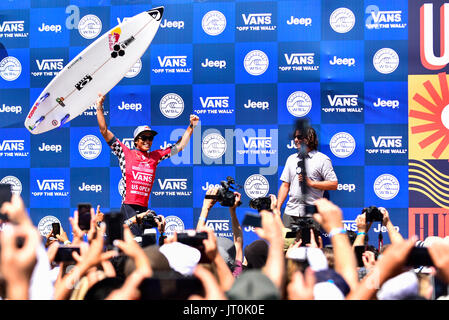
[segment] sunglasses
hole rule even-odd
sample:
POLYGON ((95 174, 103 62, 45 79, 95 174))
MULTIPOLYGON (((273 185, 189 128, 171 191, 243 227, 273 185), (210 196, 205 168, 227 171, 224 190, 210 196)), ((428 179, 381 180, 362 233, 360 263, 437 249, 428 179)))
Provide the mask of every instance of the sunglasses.
POLYGON ((143 141, 148 141, 146 140, 150 141, 153 141, 153 136, 140 136, 139 139, 143 141))
POLYGON ((297 135, 293 137, 296 139, 301 140, 305 139, 305 137, 301 135, 297 135))

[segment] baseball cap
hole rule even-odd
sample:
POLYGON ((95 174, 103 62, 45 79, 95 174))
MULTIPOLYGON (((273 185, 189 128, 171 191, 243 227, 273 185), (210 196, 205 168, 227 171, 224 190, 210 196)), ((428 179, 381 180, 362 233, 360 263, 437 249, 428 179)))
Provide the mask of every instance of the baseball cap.
POLYGON ((183 275, 192 275, 194 270, 198 263, 201 257, 201 254, 199 250, 193 247, 184 244, 179 242, 172 242, 174 243, 165 244, 159 248, 159 251, 165 256, 168 261, 170 267, 183 275))
POLYGON ((147 125, 141 125, 143 126, 138 126, 134 131, 134 140, 136 140, 136 139, 141 133, 145 132, 149 132, 154 136, 158 134, 157 132, 153 130, 147 125))

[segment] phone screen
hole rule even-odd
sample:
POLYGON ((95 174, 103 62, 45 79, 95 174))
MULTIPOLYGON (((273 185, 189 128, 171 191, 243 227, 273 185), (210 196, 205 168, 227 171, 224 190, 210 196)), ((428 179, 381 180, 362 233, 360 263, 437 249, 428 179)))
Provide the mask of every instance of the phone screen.
MULTIPOLYGON (((0 209, 4 202, 10 202, 11 200, 12 195, 11 186, 10 184, 0 184, 0 209)), ((0 212, 2 215, 0 218, 0 219, 5 220, 7 220, 7 217, 4 213, 0 212)))
POLYGON ((262 216, 258 215, 247 213, 244 218, 242 222, 242 225, 246 226, 261 227, 261 217, 262 216))
POLYGON ((113 244, 113 241, 117 239, 119 240, 123 240, 123 228, 124 218, 122 213, 118 212, 112 212, 104 215, 104 219, 106 224, 106 229, 107 239, 106 244, 110 246, 114 245, 113 244))
POLYGON ((301 246, 306 246, 306 244, 309 244, 311 240, 310 233, 311 228, 300 228, 301 240, 301 246))
POLYGON ((55 236, 60 234, 60 224, 58 223, 52 223, 53 236, 54 234, 55 236))
POLYGON ((90 228, 91 214, 90 212, 91 208, 91 204, 87 203, 81 203, 79 204, 78 205, 78 218, 79 216, 78 224, 81 230, 89 230, 90 228))
POLYGON ((144 279, 139 287, 141 295, 141 300, 158 300, 162 299, 177 300, 186 300, 193 294, 203 295, 204 291, 202 283, 198 278, 192 276, 188 276, 180 278, 179 276, 161 275, 157 275, 150 278, 144 279))
POLYGON ((359 267, 363 267, 364 265, 363 261, 362 256, 365 251, 365 245, 360 245, 358 246, 354 246, 354 249, 358 266, 359 267))
POLYGON ((80 248, 78 247, 59 247, 55 257, 54 262, 75 262, 75 261, 72 255, 72 252, 75 251, 79 254, 80 254, 80 248))
POLYGON ((199 263, 208 263, 212 262, 210 260, 205 253, 205 248, 203 243, 203 239, 204 240, 208 238, 208 236, 207 232, 181 232, 177 234, 177 238, 178 242, 188 245, 195 248, 199 250, 201 254, 201 257, 199 263))
POLYGON ((415 247, 413 247, 409 255, 405 264, 407 266, 415 266, 413 267, 422 266, 433 266, 433 262, 430 256, 427 248, 415 247))

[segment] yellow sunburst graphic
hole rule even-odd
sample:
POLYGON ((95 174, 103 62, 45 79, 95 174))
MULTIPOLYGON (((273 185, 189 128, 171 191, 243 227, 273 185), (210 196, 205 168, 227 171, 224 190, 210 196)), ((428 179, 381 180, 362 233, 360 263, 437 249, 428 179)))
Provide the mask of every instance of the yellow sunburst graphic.
POLYGON ((449 93, 448 78, 445 72, 437 75, 409 75, 408 83, 409 87, 409 159, 449 159, 449 93))

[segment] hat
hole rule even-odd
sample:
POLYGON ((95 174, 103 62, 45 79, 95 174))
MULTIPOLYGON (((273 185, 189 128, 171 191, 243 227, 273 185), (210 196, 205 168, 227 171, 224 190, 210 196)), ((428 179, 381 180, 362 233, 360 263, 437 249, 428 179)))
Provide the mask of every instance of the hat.
POLYGON ((380 300, 403 300, 410 296, 415 296, 419 294, 419 286, 418 279, 416 275, 413 270, 411 271, 405 272, 397 276, 390 279, 385 282, 377 293, 377 298, 380 300))
POLYGON ((165 244, 159 248, 159 251, 165 256, 168 261, 171 268, 180 273, 184 275, 192 275, 195 268, 201 258, 201 254, 199 250, 193 247, 184 244, 179 242, 172 242, 174 243, 165 244))
POLYGON ((334 283, 327 281, 326 282, 322 282, 318 283, 315 284, 313 290, 314 299, 317 300, 343 300, 346 298, 345 297, 341 291, 334 283))
POLYGON ((141 125, 143 126, 138 126, 134 131, 134 140, 136 140, 136 139, 141 133, 145 132, 149 132, 154 136, 158 134, 156 131, 152 130, 151 129, 148 125, 141 125))
POLYGON ((217 237, 217 245, 218 251, 220 255, 224 260, 228 266, 228 267, 232 268, 235 263, 236 250, 235 249, 234 243, 231 239, 223 237, 217 237))
POLYGON ((280 292, 270 279, 263 273, 259 270, 248 270, 243 272, 239 277, 235 279, 234 283, 230 290, 226 292, 227 297, 231 300, 280 300, 280 292))
POLYGON ((247 268, 254 268, 258 269, 263 267, 266 263, 267 258, 268 254, 268 244, 263 240, 259 239, 254 241, 250 244, 245 247, 244 251, 244 255, 247 261, 247 268))
MULTIPOLYGON (((350 291, 350 287, 349 286, 343 277, 333 269, 325 269, 327 270, 322 270, 315 273, 316 284, 328 282, 337 288, 343 296, 343 297, 347 295, 350 291)), ((334 297, 338 298, 340 296, 338 295, 334 297)), ((328 298, 326 299, 330 299, 332 298, 328 298)))
MULTIPOLYGON (((171 270, 168 259, 159 251, 159 245, 151 245, 144 248, 143 249, 151 265, 152 271, 169 271, 171 270)), ((130 275, 136 268, 135 264, 134 259, 127 259, 125 266, 124 272, 126 276, 130 275)))
POLYGON ((309 247, 299 247, 297 248, 293 248, 288 251, 285 258, 291 259, 302 260, 307 260, 309 265, 314 272, 328 269, 328 265, 327 260, 322 250, 317 248, 309 247))

